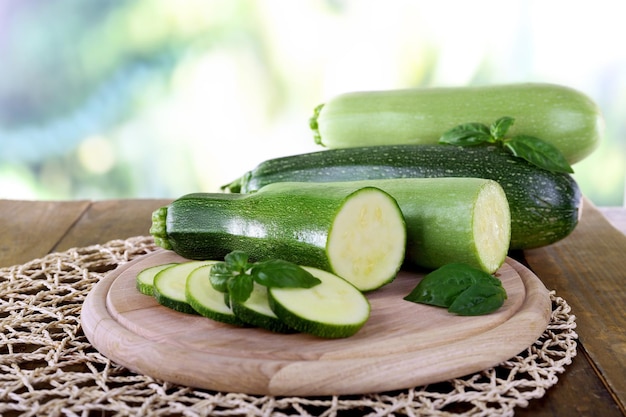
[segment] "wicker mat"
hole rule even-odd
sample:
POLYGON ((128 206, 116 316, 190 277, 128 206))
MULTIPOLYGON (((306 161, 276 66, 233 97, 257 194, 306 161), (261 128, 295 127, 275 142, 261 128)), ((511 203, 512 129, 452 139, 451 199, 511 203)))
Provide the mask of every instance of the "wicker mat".
POLYGON ((135 237, 48 255, 21 265, 0 269, 0 416, 170 416, 232 416, 236 415, 257 416, 334 416, 357 415, 394 416, 513 416, 515 407, 526 407, 530 399, 541 398, 576 355, 577 339, 575 319, 566 301, 551 292, 553 309, 550 324, 541 337, 525 351, 493 368, 472 375, 435 384, 391 392, 358 396, 319 397, 313 398, 256 396, 237 393, 222 393, 179 386, 134 373, 110 361, 91 346, 81 330, 80 321, 81 305, 91 288, 109 271, 157 248, 150 237, 135 237))

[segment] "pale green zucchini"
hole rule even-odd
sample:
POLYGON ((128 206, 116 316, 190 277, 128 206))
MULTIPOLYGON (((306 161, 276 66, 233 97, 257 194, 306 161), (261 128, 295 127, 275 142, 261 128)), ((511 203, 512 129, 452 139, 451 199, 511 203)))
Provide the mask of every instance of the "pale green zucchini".
POLYGON ((352 92, 336 96, 316 108, 310 123, 316 142, 328 148, 338 148, 379 145, 418 144, 436 144, 443 133, 461 124, 474 122, 488 125, 503 116, 514 117, 515 123, 508 132, 512 135, 523 134, 537 137, 553 145, 560 150, 570 164, 580 161, 597 148, 604 131, 604 121, 599 107, 587 96, 579 91, 564 86, 541 83, 519 83, 515 84, 464 87, 421 88, 378 91, 352 92))

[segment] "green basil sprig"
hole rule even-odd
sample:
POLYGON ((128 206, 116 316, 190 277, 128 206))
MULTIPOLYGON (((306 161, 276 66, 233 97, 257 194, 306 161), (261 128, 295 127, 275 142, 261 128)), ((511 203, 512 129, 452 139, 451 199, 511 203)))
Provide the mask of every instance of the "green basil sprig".
POLYGON ((293 288, 310 288, 321 283, 321 281, 303 268, 293 263, 278 259, 273 259, 250 263, 248 254, 242 251, 233 251, 225 256, 224 261, 214 264, 210 270, 209 277, 211 284, 216 290, 229 295, 234 301, 243 302, 249 298, 253 290, 255 283, 268 287, 293 288))
POLYGON ((420 282, 404 299, 408 301, 447 308, 449 312, 464 316, 471 316, 487 314, 495 311, 501 307, 507 298, 507 294, 499 279, 483 271, 461 263, 452 263, 443 266, 427 274, 420 282))
POLYGON ((497 120, 489 126, 481 123, 465 123, 451 129, 443 134, 440 138, 438 143, 462 146, 471 146, 483 144, 498 144, 503 146, 514 155, 544 169, 555 172, 573 173, 574 171, 558 148, 547 142, 533 136, 525 135, 517 135, 506 138, 506 134, 515 121, 512 117, 505 116, 497 120))

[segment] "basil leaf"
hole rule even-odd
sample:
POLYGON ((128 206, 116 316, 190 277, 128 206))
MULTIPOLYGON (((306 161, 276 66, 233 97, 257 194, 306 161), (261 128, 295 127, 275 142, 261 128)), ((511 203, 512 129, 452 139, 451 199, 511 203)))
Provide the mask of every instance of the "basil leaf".
POLYGON ((450 312, 462 315, 478 315, 493 311, 501 306, 506 296, 506 292, 499 279, 481 270, 462 263, 454 263, 445 265, 427 274, 404 299, 413 302, 448 308, 450 312))
POLYGON ((404 299, 409 301, 443 307, 449 307, 456 297, 477 281, 474 271, 468 266, 464 264, 447 264, 427 274, 409 294, 404 299))
POLYGON ((439 143, 463 146, 470 146, 485 143, 496 143, 503 146, 515 156, 523 159, 541 168, 555 172, 570 173, 574 172, 564 156, 555 146, 536 137, 525 135, 521 135, 505 138, 506 134, 515 121, 513 117, 505 116, 498 119, 489 126, 479 123, 470 123, 462 124, 444 133, 439 139, 439 143))
POLYGON ((573 173, 573 170, 565 158, 559 150, 551 144, 535 137, 524 135, 518 135, 504 141, 504 146, 515 156, 522 158, 535 165, 550 171, 568 173, 573 173))
POLYGON ((211 266, 209 273, 209 279, 212 286, 215 290, 221 292, 226 293, 228 290, 227 284, 228 280, 234 276, 233 272, 228 264, 224 262, 220 262, 211 266))
POLYGON ((255 263, 251 268, 250 273, 256 282, 267 287, 290 288, 310 288, 321 283, 321 281, 303 268, 293 263, 278 259, 273 259, 255 263))
POLYGON ((248 258, 249 260, 248 254, 242 251, 236 250, 231 252, 224 257, 225 262, 230 266, 232 270, 241 272, 242 273, 246 271, 249 267, 248 258))
POLYGON ((489 127, 480 123, 466 123, 451 129, 443 134, 439 139, 439 143, 463 146, 469 146, 476 145, 488 142, 493 142, 492 136, 489 127))
POLYGON ((482 283, 476 283, 460 294, 449 307, 448 311, 459 315, 468 316, 473 316, 487 314, 491 313, 499 309, 503 304, 507 297, 506 292, 503 287, 482 283))
POLYGON ((231 299, 237 302, 243 302, 247 300, 250 296, 253 290, 254 282, 251 275, 245 274, 241 274, 231 278, 228 282, 228 291, 231 299))
POLYGON ((490 127, 490 133, 494 140, 497 141, 502 140, 508 131, 511 125, 514 123, 515 119, 511 117, 505 116, 495 121, 490 127))

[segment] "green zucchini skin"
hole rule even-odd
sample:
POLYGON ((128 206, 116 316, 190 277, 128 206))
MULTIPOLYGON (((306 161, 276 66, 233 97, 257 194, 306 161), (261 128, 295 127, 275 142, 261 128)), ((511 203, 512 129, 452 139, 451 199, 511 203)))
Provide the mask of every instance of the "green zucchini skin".
MULTIPOLYGON (((382 190, 371 187, 339 187, 328 190, 326 186, 316 183, 305 183, 291 184, 281 183, 272 185, 271 189, 250 194, 204 193, 188 194, 153 212, 151 232, 158 246, 171 250, 188 259, 221 259, 235 249, 248 253, 251 262, 278 258, 301 265, 313 267, 335 273, 337 265, 333 265, 333 257, 329 248, 332 229, 336 226, 336 218, 351 198, 368 193, 382 197, 393 211, 395 225, 405 232, 404 218, 395 200, 382 190)), ((391 281, 401 267, 407 235, 398 233, 393 236, 398 252, 389 254, 390 275, 381 278, 391 281)))
POLYGON ((466 87, 444 87, 355 92, 338 95, 316 108, 310 123, 316 142, 330 149, 360 146, 411 144, 435 144, 444 132, 461 124, 473 122, 489 124, 504 116, 515 117, 515 122, 509 131, 510 135, 522 134, 534 136, 551 143, 561 151, 570 164, 580 161, 596 149, 604 132, 604 120, 598 105, 581 92, 564 86, 542 83, 518 83, 512 84, 466 87))
POLYGON ((500 147, 491 145, 487 146, 461 147, 446 145, 392 145, 386 146, 372 146, 325 150, 267 160, 232 183, 223 187, 233 192, 251 193, 270 183, 287 181, 314 182, 330 182, 402 178, 470 177, 490 179, 499 183, 505 192, 510 207, 511 219, 511 238, 510 249, 527 249, 545 246, 556 242, 568 236, 576 227, 581 211, 582 196, 577 183, 570 175, 544 170, 510 154, 500 147))
POLYGON ((178 198, 163 210, 153 215, 153 224, 151 231, 160 246, 173 250, 180 255, 189 259, 222 259, 227 254, 236 249, 246 252, 251 256, 251 261, 256 261, 286 256, 290 262, 317 267, 328 270, 330 266, 325 252, 325 240, 319 240, 318 236, 325 236, 334 214, 343 200, 334 196, 325 199, 305 193, 287 195, 278 193, 256 193, 252 195, 246 195, 211 193, 193 193, 178 198), (306 229, 301 229, 303 225, 300 214, 309 218, 306 229), (288 236, 299 236, 298 240, 288 236))

